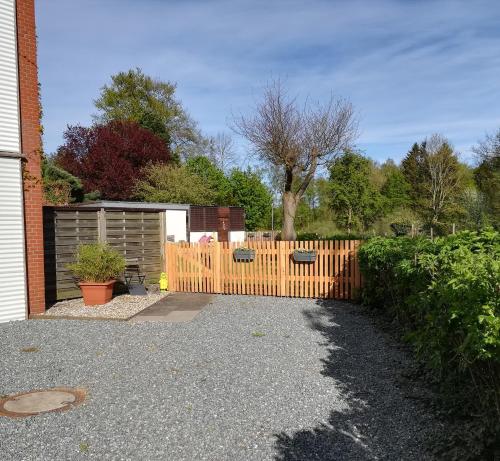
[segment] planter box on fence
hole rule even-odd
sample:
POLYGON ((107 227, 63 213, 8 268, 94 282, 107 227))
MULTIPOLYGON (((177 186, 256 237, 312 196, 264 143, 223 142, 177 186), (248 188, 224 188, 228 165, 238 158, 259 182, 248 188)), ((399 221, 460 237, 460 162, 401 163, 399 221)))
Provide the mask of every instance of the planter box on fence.
POLYGON ((254 260, 255 256, 255 250, 249 249, 235 249, 233 253, 233 254, 235 261, 244 262, 250 262, 254 260))
POLYGON ((316 260, 316 251, 314 250, 308 250, 304 251, 298 250, 294 250, 293 253, 293 258, 295 262, 305 262, 309 263, 317 261, 316 260))

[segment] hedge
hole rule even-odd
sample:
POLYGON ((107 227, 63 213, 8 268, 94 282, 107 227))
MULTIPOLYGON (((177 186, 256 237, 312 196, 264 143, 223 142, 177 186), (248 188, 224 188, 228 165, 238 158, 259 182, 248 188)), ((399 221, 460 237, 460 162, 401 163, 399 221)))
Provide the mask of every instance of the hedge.
POLYGON ((500 415, 500 233, 490 230, 479 232, 462 232, 455 235, 436 239, 400 237, 388 238, 375 237, 363 244, 359 252, 360 267, 364 277, 363 302, 374 308, 383 310, 399 322, 405 332, 405 336, 415 347, 417 354, 435 373, 439 381, 462 391, 467 388, 466 398, 468 405, 481 415, 480 441, 475 441, 471 451, 478 453, 487 445, 499 443, 500 415))

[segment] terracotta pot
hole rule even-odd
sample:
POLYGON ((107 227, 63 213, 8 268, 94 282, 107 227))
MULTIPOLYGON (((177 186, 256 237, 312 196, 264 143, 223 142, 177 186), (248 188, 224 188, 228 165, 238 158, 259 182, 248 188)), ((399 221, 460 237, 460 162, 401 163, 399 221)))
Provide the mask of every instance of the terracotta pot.
POLYGON ((112 299, 113 295, 113 287, 116 281, 112 280, 104 283, 90 282, 80 282, 79 285, 82 292, 83 297, 85 305, 89 306, 100 305, 108 303, 112 299))

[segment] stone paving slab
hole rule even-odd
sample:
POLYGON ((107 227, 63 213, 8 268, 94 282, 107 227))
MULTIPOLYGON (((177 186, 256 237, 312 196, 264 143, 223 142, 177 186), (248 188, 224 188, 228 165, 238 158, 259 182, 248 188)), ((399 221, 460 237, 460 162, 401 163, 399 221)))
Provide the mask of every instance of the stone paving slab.
POLYGON ((141 312, 129 320, 132 323, 151 321, 178 322, 189 322, 199 313, 203 310, 203 308, 211 303, 213 296, 209 294, 201 293, 172 293, 167 297, 159 301, 141 312))

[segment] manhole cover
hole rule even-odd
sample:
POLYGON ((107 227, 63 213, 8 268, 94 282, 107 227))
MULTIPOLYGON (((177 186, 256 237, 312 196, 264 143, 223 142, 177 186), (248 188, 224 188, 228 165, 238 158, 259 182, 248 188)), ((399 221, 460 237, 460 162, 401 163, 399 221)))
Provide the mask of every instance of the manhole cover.
POLYGON ((31 416, 46 412, 63 411, 80 404, 85 398, 85 391, 81 389, 65 388, 52 388, 54 389, 38 390, 9 396, 0 400, 0 415, 10 417, 24 417, 31 416))

